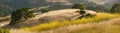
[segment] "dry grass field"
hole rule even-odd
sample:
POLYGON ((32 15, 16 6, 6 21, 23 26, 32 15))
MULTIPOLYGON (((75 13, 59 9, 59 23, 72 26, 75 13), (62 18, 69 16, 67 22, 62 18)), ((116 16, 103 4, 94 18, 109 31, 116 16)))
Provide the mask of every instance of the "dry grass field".
MULTIPOLYGON (((84 17, 80 19, 78 19, 78 17, 82 16, 75 11, 78 11, 78 9, 64 9, 62 10, 57 10, 46 13, 40 14, 39 13, 34 17, 27 20, 21 23, 16 24, 13 26, 11 27, 15 27, 18 28, 18 27, 21 29, 10 29, 10 32, 13 33, 89 33, 87 32, 94 33, 113 33, 114 32, 119 33, 120 30, 118 29, 120 29, 119 24, 120 17, 119 19, 120 15, 118 14, 113 14, 100 12, 95 15, 97 16, 91 17, 84 17), (30 27, 25 27, 28 26, 30 27), (114 19, 115 18, 117 19, 114 19), (35 24, 37 25, 34 25, 35 24)), ((0 26, 3 26, 10 23, 4 22, 2 23, 0 23, 0 26)), ((90 11, 92 10, 88 10, 86 11, 90 11)), ((92 13, 91 11, 90 13, 92 13)))
POLYGON ((92 23, 80 24, 67 26, 57 28, 44 31, 36 31, 38 32, 34 31, 30 31, 20 30, 11 30, 11 33, 120 33, 120 20, 119 22, 120 18, 115 18, 107 21, 103 21, 98 23, 92 23))

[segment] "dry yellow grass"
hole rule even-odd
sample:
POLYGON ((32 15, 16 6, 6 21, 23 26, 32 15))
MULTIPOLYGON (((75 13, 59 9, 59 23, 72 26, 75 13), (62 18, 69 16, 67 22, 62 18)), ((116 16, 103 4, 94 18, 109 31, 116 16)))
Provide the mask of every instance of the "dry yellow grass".
POLYGON ((107 20, 114 18, 116 18, 120 17, 118 14, 113 14, 103 13, 99 13, 94 17, 89 17, 85 18, 87 17, 81 19, 70 21, 65 20, 58 22, 60 21, 52 21, 54 22, 40 24, 32 27, 22 28, 23 30, 28 31, 40 31, 53 29, 65 26, 76 25, 77 24, 90 23, 102 21, 107 20))
POLYGON ((119 23, 120 23, 119 19, 120 21, 120 18, 114 18, 116 19, 112 19, 108 21, 104 21, 99 23, 93 23, 83 24, 73 25, 65 27, 63 27, 59 28, 46 31, 38 32, 41 33, 120 33, 120 24, 116 24, 119 23))
MULTIPOLYGON (((84 24, 72 25, 58 28, 45 31, 33 32, 30 33, 120 33, 120 20, 119 22, 120 18, 114 18, 116 19, 112 19, 108 21, 105 21, 97 23, 90 23, 84 24)), ((24 33, 24 32, 27 33, 25 31, 21 31, 24 33)), ((18 30, 18 32, 19 32, 19 31, 18 30)))
MULTIPOLYGON (((76 30, 68 32, 71 33, 120 33, 120 20, 119 22, 120 18, 115 18, 117 19, 108 20, 110 21, 105 21, 101 23, 94 24, 94 26, 90 26, 93 28, 89 28, 89 27, 85 29, 81 30, 77 28, 76 30)), ((90 25, 91 25, 91 24, 90 23, 90 25)))

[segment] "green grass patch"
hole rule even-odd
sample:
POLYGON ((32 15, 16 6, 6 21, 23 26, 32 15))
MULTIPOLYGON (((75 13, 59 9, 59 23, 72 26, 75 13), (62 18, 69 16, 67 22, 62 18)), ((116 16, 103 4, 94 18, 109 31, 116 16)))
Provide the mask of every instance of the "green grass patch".
POLYGON ((0 28, 0 33, 11 33, 7 30, 3 30, 5 29, 0 28))
POLYGON ((115 14, 103 13, 98 13, 96 16, 92 17, 86 17, 79 19, 71 21, 64 20, 59 22, 60 21, 54 21, 49 23, 45 23, 34 26, 25 28, 22 28, 23 30, 28 31, 39 31, 48 30, 61 27, 66 26, 73 25, 86 23, 90 23, 102 21, 107 20, 114 18, 116 18, 120 17, 119 14, 115 14))

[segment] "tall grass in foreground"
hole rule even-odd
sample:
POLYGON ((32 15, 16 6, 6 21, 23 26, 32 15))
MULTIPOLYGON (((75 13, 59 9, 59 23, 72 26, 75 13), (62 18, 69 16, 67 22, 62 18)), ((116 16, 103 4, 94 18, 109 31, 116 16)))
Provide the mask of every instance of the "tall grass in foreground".
POLYGON ((7 30, 3 30, 5 29, 0 28, 0 33, 11 33, 7 30))
POLYGON ((99 26, 95 28, 91 28, 82 30, 78 30, 70 32, 71 33, 120 33, 120 25, 116 25, 108 26, 102 25, 104 26, 99 26))
POLYGON ((22 28, 23 30, 28 31, 39 31, 48 30, 61 27, 66 26, 73 25, 86 23, 90 23, 102 21, 107 20, 114 18, 116 18, 120 17, 118 14, 114 14, 102 13, 98 13, 96 16, 92 17, 86 17, 79 19, 71 21, 64 20, 59 22, 60 21, 55 21, 47 23, 40 24, 32 27, 22 28))

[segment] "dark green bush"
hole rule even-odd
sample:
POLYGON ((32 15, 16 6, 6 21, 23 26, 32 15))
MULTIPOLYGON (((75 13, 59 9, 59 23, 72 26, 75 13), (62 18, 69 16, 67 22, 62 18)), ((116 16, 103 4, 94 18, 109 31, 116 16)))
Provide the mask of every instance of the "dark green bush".
POLYGON ((82 15, 86 13, 86 12, 81 10, 81 11, 78 13, 82 15))
POLYGON ((47 8, 43 8, 42 10, 41 8, 41 13, 45 13, 49 11, 51 11, 47 8))
POLYGON ((78 18, 82 18, 85 17, 85 18, 97 16, 93 14, 88 14, 90 13, 83 15, 80 17, 78 18))

